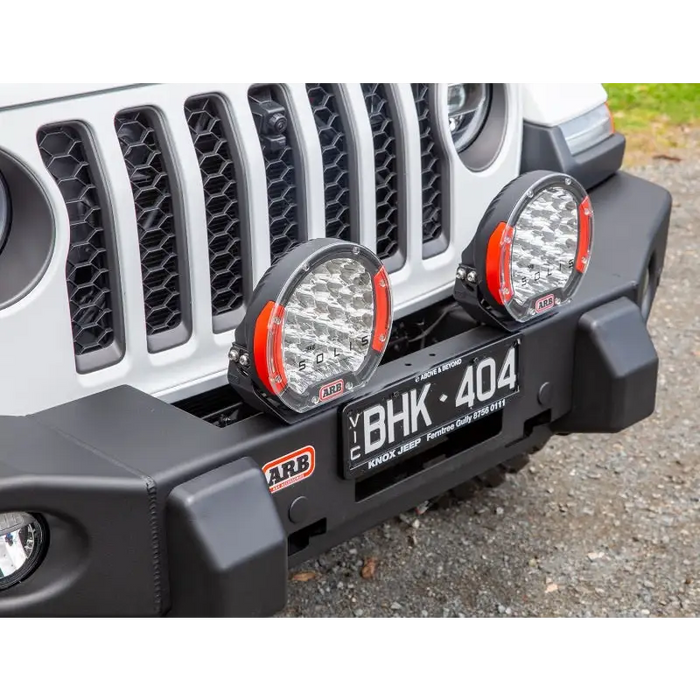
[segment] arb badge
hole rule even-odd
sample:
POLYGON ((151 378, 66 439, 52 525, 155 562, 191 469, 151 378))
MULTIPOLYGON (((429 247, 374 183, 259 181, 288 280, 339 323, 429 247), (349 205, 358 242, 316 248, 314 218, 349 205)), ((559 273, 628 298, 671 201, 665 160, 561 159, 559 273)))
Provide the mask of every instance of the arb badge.
POLYGON ((315 467, 315 449, 310 445, 266 464, 263 468, 264 472, 271 494, 304 480, 313 474, 315 467))

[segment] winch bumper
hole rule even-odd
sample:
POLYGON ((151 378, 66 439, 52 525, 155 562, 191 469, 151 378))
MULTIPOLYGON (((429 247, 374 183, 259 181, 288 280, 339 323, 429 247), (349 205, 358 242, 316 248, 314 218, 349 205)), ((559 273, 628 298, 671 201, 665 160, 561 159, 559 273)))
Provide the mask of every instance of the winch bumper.
MULTIPOLYGON (((648 416, 654 409, 658 360, 645 324, 663 268, 671 204, 670 195, 662 188, 620 172, 590 192, 595 213, 596 237, 590 268, 575 299, 555 315, 520 331, 519 392, 505 408, 386 470, 346 479, 342 462, 341 408, 332 407, 292 426, 260 414, 221 429, 132 388, 122 386, 29 417, 0 417, 0 512, 42 513, 49 528, 49 545, 43 562, 29 578, 0 594, 0 615, 127 615, 270 615, 285 605, 287 569, 384 520, 441 493, 513 457, 542 446, 554 433, 619 431, 648 416), (262 470, 284 468, 291 481, 284 488, 272 489, 262 470), (313 456, 311 474, 304 454, 313 456)), ((478 326, 457 311, 450 320, 454 333, 443 342, 381 366, 366 390, 369 394, 460 354, 506 337, 505 333, 478 326)))

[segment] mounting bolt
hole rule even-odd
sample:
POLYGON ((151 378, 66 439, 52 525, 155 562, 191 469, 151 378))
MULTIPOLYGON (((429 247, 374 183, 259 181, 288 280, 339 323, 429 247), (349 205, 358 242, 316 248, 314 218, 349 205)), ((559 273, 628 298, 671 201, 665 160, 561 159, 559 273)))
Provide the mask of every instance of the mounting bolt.
POLYGON ((456 273, 456 278, 462 281, 466 280, 467 278, 467 274, 466 270, 462 267, 458 267, 456 273))
POLYGON ((242 367, 246 367, 249 366, 250 360, 249 355, 245 353, 241 353, 239 359, 239 363, 242 367))
POLYGON ((477 274, 474 270, 470 270, 466 277, 467 282, 471 284, 476 284, 478 280, 478 278, 477 274))
POLYGON ((234 363, 238 363, 240 356, 240 354, 238 350, 234 348, 231 348, 229 352, 228 357, 229 361, 234 363))

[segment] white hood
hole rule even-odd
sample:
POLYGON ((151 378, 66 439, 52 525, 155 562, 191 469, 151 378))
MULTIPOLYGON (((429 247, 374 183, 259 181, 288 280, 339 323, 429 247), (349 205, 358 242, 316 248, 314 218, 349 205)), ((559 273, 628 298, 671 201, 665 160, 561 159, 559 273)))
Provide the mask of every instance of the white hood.
POLYGON ((85 93, 124 87, 128 85, 136 85, 142 81, 136 80, 0 80, 0 108, 48 100, 75 95, 84 95, 85 93))

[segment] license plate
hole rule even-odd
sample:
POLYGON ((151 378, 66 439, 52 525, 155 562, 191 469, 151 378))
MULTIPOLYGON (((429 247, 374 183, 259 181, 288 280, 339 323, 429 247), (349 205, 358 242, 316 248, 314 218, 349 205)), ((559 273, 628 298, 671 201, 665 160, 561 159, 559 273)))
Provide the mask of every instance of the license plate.
POLYGON ((344 449, 344 470, 346 478, 355 478, 370 471, 377 471, 388 467, 431 446, 455 431, 504 408, 508 402, 519 390, 519 340, 508 339, 449 359, 396 384, 375 395, 361 399, 344 407, 342 414, 342 429, 344 449))

